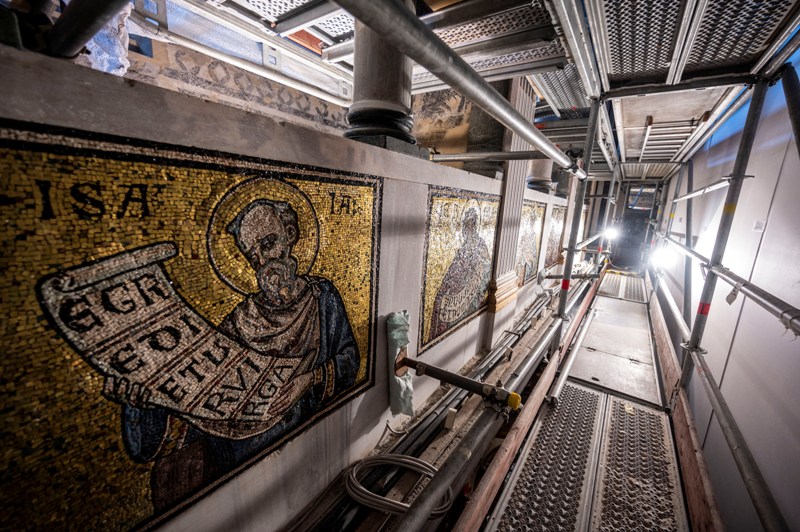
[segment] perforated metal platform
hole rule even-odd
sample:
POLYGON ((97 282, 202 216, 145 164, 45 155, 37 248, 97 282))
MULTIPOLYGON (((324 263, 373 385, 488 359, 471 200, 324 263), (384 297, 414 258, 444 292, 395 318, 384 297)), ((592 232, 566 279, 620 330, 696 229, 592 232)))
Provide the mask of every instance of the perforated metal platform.
POLYGON ((561 400, 557 407, 548 409, 536 424, 532 434, 522 452, 524 466, 517 468, 498 504, 502 510, 489 530, 577 530, 585 528, 594 479, 594 474, 604 403, 604 394, 574 385, 567 385, 563 391, 561 400))
POLYGON ((644 280, 640 277, 621 273, 613 271, 608 271, 605 275, 602 283, 598 291, 599 295, 643 303, 646 302, 644 280))
POLYGON ((683 531, 688 529, 682 497, 673 443, 670 434, 669 422, 665 413, 610 396, 609 400, 597 478, 597 487, 593 503, 592 530, 615 531, 645 530, 652 531, 683 531))
POLYGON ((581 531, 585 530, 626 531, 636 530, 685 531, 688 527, 674 449, 666 414, 574 383, 567 383, 557 407, 545 406, 539 417, 485 527, 488 531, 581 531))
POLYGON ((682 10, 682 3, 674 0, 661 1, 641 0, 591 0, 590 5, 598 14, 604 26, 604 34, 607 39, 599 51, 605 55, 604 62, 610 69, 608 76, 611 81, 656 78, 665 78, 670 63, 682 10))
POLYGON ((542 0, 535 0, 516 9, 502 12, 463 24, 435 30, 438 36, 446 43, 452 47, 494 38, 550 24, 550 17, 542 0))

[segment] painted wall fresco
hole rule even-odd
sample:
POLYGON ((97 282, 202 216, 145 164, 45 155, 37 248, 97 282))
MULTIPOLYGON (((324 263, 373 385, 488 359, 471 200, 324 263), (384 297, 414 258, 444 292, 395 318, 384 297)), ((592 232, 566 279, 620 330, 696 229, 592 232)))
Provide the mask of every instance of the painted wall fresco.
POLYGON ((499 204, 498 196, 440 187, 429 187, 428 210, 421 318, 420 350, 429 346, 484 308, 491 274, 495 234, 499 204))
POLYGON ((337 105, 269 80, 232 65, 191 50, 170 44, 153 41, 155 57, 151 58, 135 53, 129 53, 130 67, 125 77, 130 79, 176 91, 188 95, 254 112, 273 116, 277 113, 286 117, 291 117, 306 125, 316 124, 340 130, 346 129, 345 109, 337 105))
POLYGON ((544 219, 546 204, 528 200, 524 200, 521 212, 516 261, 517 282, 520 287, 536 277, 541 249, 544 219))
POLYGON ((203 495, 373 383, 377 246, 382 181, 376 178, 225 155, 61 131, 25 130, 21 124, 0 124, 0 177, 2 181, 3 249, 0 278, 5 352, 2 362, 2 505, 16 510, 1 517, 3 528, 125 529, 159 520, 203 495))
POLYGON ((435 148, 441 152, 466 152, 468 147, 468 134, 470 119, 472 112, 472 103, 463 96, 451 89, 426 92, 412 96, 412 112, 414 116, 414 134, 419 144, 424 147, 435 148))
POLYGON ((549 226, 544 268, 548 268, 558 263, 561 253, 561 249, 562 245, 561 241, 564 231, 567 207, 554 205, 549 226))

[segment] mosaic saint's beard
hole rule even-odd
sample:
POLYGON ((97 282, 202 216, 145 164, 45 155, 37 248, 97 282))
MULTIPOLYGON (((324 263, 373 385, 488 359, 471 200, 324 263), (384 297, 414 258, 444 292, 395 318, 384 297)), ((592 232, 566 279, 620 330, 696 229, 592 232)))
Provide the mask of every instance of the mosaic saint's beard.
POLYGON ((263 294, 270 303, 275 304, 286 304, 291 302, 297 294, 298 283, 298 279, 296 275, 296 262, 290 257, 275 259, 270 260, 259 269, 256 274, 258 284, 263 294))

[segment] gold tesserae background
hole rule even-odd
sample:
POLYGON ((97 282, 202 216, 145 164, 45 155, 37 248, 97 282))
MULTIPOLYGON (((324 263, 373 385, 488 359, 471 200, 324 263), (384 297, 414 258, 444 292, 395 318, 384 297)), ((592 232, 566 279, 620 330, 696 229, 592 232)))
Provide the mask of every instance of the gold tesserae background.
POLYGON ((296 248, 300 272, 329 279, 340 292, 362 357, 355 390, 371 379, 371 354, 380 195, 380 179, 265 162, 249 161, 217 154, 169 152, 170 160, 159 158, 168 149, 111 146, 124 152, 85 151, 96 144, 108 150, 108 143, 58 138, 49 140, 40 134, 35 139, 52 145, 26 144, 17 139, 0 143, 0 172, 3 251, 0 278, 4 355, 0 364, 0 395, 2 407, 2 507, 15 510, 2 519, 9 528, 128 529, 148 519, 153 512, 149 497, 150 465, 133 463, 124 449, 120 433, 120 405, 102 397, 103 380, 50 328, 37 296, 36 285, 43 276, 151 243, 175 242, 179 254, 164 263, 167 276, 183 299, 211 323, 217 325, 255 286, 252 270, 233 244, 233 236, 221 233, 238 208, 259 197, 289 201, 298 212, 302 234, 296 248), (218 267, 214 269, 209 249, 218 267))

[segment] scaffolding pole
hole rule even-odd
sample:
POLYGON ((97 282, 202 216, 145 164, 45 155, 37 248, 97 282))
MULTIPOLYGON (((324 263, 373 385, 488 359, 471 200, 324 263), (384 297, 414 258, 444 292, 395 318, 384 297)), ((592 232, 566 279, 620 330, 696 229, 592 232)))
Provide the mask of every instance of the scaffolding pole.
POLYGON ((672 228, 674 221, 677 205, 677 199, 679 196, 685 170, 685 165, 681 164, 679 168, 678 177, 676 182, 675 189, 673 195, 673 199, 671 204, 669 217, 666 230, 666 234, 669 238, 672 228))
MULTIPOLYGON (((692 280, 692 266, 690 257, 684 257, 684 264, 683 308, 684 319, 689 321, 691 318, 692 280)), ((692 199, 687 199, 686 204, 685 231, 685 244, 689 249, 693 249, 693 225, 692 221, 693 215, 692 209, 693 205, 692 199)), ((693 190, 693 160, 687 162, 687 193, 693 190)))
POLYGON ((800 310, 763 289, 734 273, 724 266, 720 265, 709 268, 709 259, 683 244, 663 235, 657 235, 667 243, 673 246, 684 255, 698 262, 707 270, 738 290, 742 294, 749 298, 759 306, 777 318, 784 326, 795 334, 800 336, 800 310))
POLYGON ((428 157, 431 161, 441 163, 448 162, 504 161, 544 159, 544 157, 540 151, 518 151, 504 152, 477 152, 454 154, 432 154, 428 157))
MULTIPOLYGON (((571 223, 569 243, 563 267, 558 315, 565 319, 567 301, 579 230, 580 222, 587 185, 587 179, 579 179, 575 193, 573 217, 571 223)), ((594 145, 601 103, 599 99, 593 99, 591 104, 589 120, 583 154, 584 170, 588 170, 594 145)))
POLYGON ((791 64, 787 64, 784 68, 781 79, 790 120, 798 153, 800 156, 800 83, 796 70, 791 64))
POLYGON ((68 58, 75 57, 94 36, 115 16, 128 4, 130 0, 109 0, 101 2, 94 0, 73 0, 67 6, 60 17, 46 36, 48 51, 51 55, 68 58))

